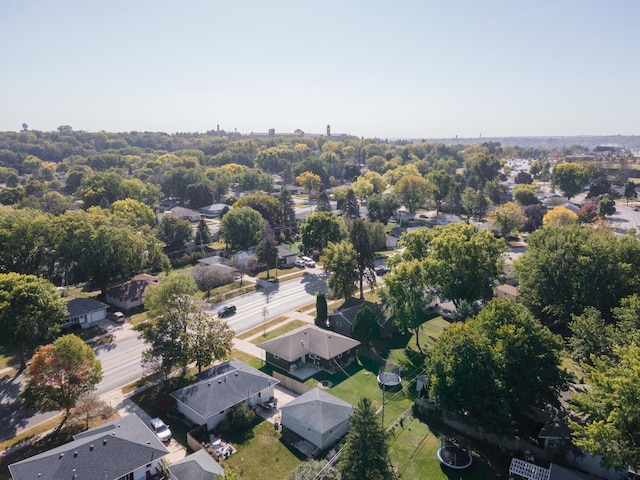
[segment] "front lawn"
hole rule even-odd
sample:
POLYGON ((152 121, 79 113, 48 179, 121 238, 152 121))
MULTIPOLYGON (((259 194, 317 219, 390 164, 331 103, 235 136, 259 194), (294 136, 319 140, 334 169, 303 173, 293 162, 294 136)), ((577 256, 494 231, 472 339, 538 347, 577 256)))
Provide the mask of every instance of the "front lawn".
POLYGON ((259 344, 267 341, 289 332, 293 330, 302 326, 308 325, 310 323, 295 319, 277 328, 266 333, 266 335, 260 335, 249 341, 255 344, 259 344))

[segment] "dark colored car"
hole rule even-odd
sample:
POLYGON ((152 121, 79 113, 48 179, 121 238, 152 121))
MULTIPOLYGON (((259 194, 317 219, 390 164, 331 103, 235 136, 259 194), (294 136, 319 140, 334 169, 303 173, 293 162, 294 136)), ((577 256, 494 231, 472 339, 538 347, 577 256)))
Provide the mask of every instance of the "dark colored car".
POLYGON ((391 270, 386 266, 379 266, 375 268, 375 271, 377 275, 382 276, 389 272, 391 270))
POLYGON ((221 307, 218 311, 218 316, 223 317, 230 315, 235 314, 236 310, 236 306, 234 305, 228 305, 221 307))

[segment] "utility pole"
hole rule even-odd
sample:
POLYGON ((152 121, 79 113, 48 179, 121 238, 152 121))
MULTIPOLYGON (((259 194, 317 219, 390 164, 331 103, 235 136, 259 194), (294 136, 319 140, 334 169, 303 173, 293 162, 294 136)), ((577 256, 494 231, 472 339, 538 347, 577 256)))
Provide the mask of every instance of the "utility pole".
POLYGON ((268 310, 266 305, 264 306, 263 307, 262 312, 264 324, 264 331, 263 336, 266 336, 266 329, 267 323, 266 318, 268 314, 268 310))

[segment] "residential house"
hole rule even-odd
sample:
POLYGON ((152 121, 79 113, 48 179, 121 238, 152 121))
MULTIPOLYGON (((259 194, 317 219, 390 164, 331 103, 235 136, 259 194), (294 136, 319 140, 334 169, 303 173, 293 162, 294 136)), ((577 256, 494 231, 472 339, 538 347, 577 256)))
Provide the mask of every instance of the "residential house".
POLYGON ((266 362, 304 378, 308 378, 320 369, 333 373, 337 369, 347 365, 354 359, 360 342, 351 338, 329 331, 321 329, 314 325, 307 325, 291 331, 266 342, 259 344, 258 347, 266 351, 266 362))
POLYGON ((350 429, 350 418, 353 413, 353 405, 336 397, 319 388, 315 388, 289 402, 280 408, 282 428, 292 431, 319 449, 326 449, 339 441, 350 429))
POLYGON ((187 220, 191 222, 197 222, 202 219, 203 215, 197 211, 187 208, 176 206, 164 212, 164 215, 168 216, 172 216, 180 219, 187 220))
POLYGON ((224 477, 224 469, 217 461, 213 459, 211 455, 205 448, 187 456, 183 459, 168 466, 170 476, 170 480, 215 480, 224 477))
POLYGON ((170 393, 176 401, 178 411, 194 423, 198 425, 207 425, 207 430, 212 430, 222 421, 228 418, 233 408, 240 403, 250 407, 265 402, 274 397, 274 386, 280 382, 272 377, 236 359, 232 359, 207 370, 197 375, 199 382, 170 393))
POLYGON ((396 249, 398 245, 399 238, 395 236, 387 234, 386 235, 386 248, 389 249, 396 249))
POLYGON ((508 298, 513 300, 518 301, 520 295, 518 289, 514 286, 506 284, 502 284, 504 285, 499 285, 494 288, 494 296, 497 298, 508 298))
POLYGON ((217 203, 215 204, 209 205, 201 208, 200 210, 202 214, 205 218, 215 218, 220 216, 225 209, 230 210, 232 209, 232 206, 222 203, 217 203))
POLYGON ((395 330, 392 326, 393 322, 387 322, 381 306, 375 303, 352 297, 344 302, 336 311, 329 315, 327 320, 329 325, 329 329, 335 332, 348 337, 352 337, 353 324, 356 314, 363 305, 367 305, 375 312, 383 334, 392 334, 395 330), (392 331, 385 332, 390 329, 392 331))
POLYGON ((289 247, 285 245, 277 245, 277 252, 278 264, 287 266, 294 265, 297 258, 297 254, 291 251, 289 247))
POLYGON ((83 328, 87 328, 102 320, 106 319, 108 306, 107 304, 91 298, 77 298, 69 301, 67 305, 68 314, 65 318, 62 326, 67 327, 75 325, 79 325, 83 328))
POLYGON ((141 274, 135 276, 129 281, 115 287, 113 287, 106 291, 106 302, 111 305, 119 309, 123 309, 127 310, 138 307, 143 306, 143 298, 147 291, 148 286, 159 285, 159 278, 146 274, 141 274))
POLYGON ((162 458, 170 452, 137 415, 131 414, 75 435, 73 441, 8 466, 11 476, 15 480, 58 480, 63 479, 86 480, 143 480, 155 477, 162 469, 162 458))

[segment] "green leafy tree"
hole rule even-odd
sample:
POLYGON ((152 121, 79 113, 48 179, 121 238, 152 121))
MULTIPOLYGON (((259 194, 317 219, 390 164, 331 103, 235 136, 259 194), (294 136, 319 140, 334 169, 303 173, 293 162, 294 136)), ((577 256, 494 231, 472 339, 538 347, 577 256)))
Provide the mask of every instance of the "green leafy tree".
POLYGON ((468 186, 478 190, 483 190, 487 182, 496 178, 502 166, 500 160, 494 155, 479 151, 472 151, 469 148, 470 152, 468 155, 465 150, 464 171, 464 175, 468 186))
POLYGON ((122 200, 127 197, 122 176, 114 170, 98 172, 92 173, 84 177, 79 188, 79 194, 86 208, 93 206, 100 206, 104 208, 109 208, 112 203, 118 200, 122 200))
POLYGON ((303 462, 296 467, 287 480, 342 480, 338 470, 326 462, 312 459, 303 462))
POLYGON ((283 221, 283 214, 282 205, 278 199, 270 195, 259 193, 255 194, 245 195, 238 199, 234 204, 234 208, 239 208, 245 206, 251 207, 262 215, 272 229, 277 225, 281 225, 283 221))
POLYGON ((246 250, 252 246, 257 245, 265 226, 265 221, 259 213, 251 207, 245 206, 246 207, 234 208, 225 214, 221 223, 221 233, 227 243, 232 250, 238 249, 242 250, 246 250))
POLYGON ((381 328, 375 311, 370 306, 363 304, 356 313, 353 324, 352 333, 353 337, 359 340, 365 341, 369 341, 380 337, 381 333, 381 328))
POLYGON ((557 403, 559 390, 565 386, 565 374, 560 368, 561 341, 537 323, 525 307, 507 299, 497 299, 490 302, 476 317, 463 324, 452 325, 440 337, 438 342, 428 353, 426 365, 429 376, 429 395, 447 409, 462 415, 472 423, 492 432, 510 435, 514 434, 531 408, 557 403))
POLYGON ((102 378, 102 366, 92 349, 81 339, 74 335, 66 335, 57 339, 51 344, 40 347, 34 354, 30 365, 26 384, 21 396, 24 401, 25 407, 41 412, 64 410, 65 414, 62 425, 80 398, 93 390, 102 378))
POLYGON ((395 185, 394 189, 403 204, 411 214, 416 212, 420 206, 424 204, 428 198, 431 192, 430 184, 427 180, 420 176, 414 175, 405 175, 395 185))
POLYGON ((582 315, 572 315, 572 319, 568 325, 572 332, 571 338, 569 337, 568 344, 573 358, 577 361, 583 363, 592 364, 594 356, 599 357, 605 355, 612 355, 613 343, 615 336, 615 330, 613 325, 606 323, 597 309, 593 307, 587 307, 582 315))
POLYGON ((325 271, 331 272, 327 282, 332 297, 348 299, 357 291, 356 283, 358 279, 356 257, 356 252, 351 242, 344 240, 338 243, 330 242, 325 249, 322 259, 325 271))
POLYGON ((345 444, 337 467, 341 474, 342 480, 390 480, 395 477, 390 468, 389 449, 387 435, 377 419, 373 404, 369 398, 362 398, 357 405, 351 418, 351 429, 347 435, 345 444))
POLYGON ((598 215, 603 218, 606 216, 612 215, 616 213, 615 201, 609 193, 602 195, 598 203, 597 210, 598 215))
POLYGON ((329 212, 313 212, 307 219, 300 228, 301 240, 303 246, 303 250, 308 253, 313 252, 322 252, 330 242, 338 243, 347 236, 346 228, 343 219, 329 212))
POLYGON ((454 176, 442 170, 433 170, 427 174, 426 179, 432 184, 431 195, 436 205, 436 214, 439 214, 442 205, 442 201, 448 196, 455 180, 454 176))
POLYGON ((486 182, 483 191, 484 195, 495 205, 500 204, 501 195, 505 192, 505 188, 497 179, 493 179, 486 182))
POLYGON ((316 295, 316 314, 314 322, 318 327, 323 328, 327 328, 328 308, 325 294, 318 292, 316 295))
POLYGON ((424 262, 426 277, 431 285, 440 297, 452 300, 457 307, 461 301, 472 303, 480 299, 492 298, 494 281, 499 279, 503 270, 503 263, 502 256, 506 248, 504 240, 495 238, 488 230, 481 229, 477 231, 474 226, 463 223, 455 223, 444 227, 438 226, 427 233, 427 252, 424 262))
POLYGON ((279 195, 279 199, 281 206, 283 218, 283 223, 285 236, 290 239, 297 230, 297 224, 294 206, 290 192, 284 187, 279 195))
POLYGON ((468 219, 473 216, 480 220, 485 214, 488 207, 488 201, 482 191, 468 187, 462 192, 461 199, 462 205, 468 219))
POLYGON ((180 250, 191 240, 193 235, 192 233, 191 224, 188 220, 179 218, 172 216, 164 216, 158 227, 158 238, 165 243, 170 250, 180 250))
POLYGON ((123 200, 118 200, 112 203, 111 208, 112 213, 122 218, 130 225, 136 228, 145 225, 152 227, 156 225, 156 219, 153 210, 147 205, 137 200, 128 198, 123 200))
POLYGON ((375 251, 367 220, 356 219, 351 222, 349 234, 351 242, 354 248, 356 256, 356 266, 358 275, 360 298, 364 300, 364 280, 366 279, 370 286, 375 284, 375 251))
POLYGON ((375 194, 370 196, 367 203, 367 218, 372 222, 379 222, 386 226, 389 220, 400 206, 398 199, 393 194, 375 194))
POLYGON ((390 318, 402 332, 413 331, 416 335, 416 345, 422 353, 419 336, 419 327, 426 319, 426 310, 433 299, 433 294, 427 287, 427 278, 422 261, 415 260, 403 260, 386 275, 384 284, 379 293, 382 305, 390 311, 390 318))
POLYGON ((233 348, 233 338, 235 334, 226 321, 212 315, 208 308, 208 304, 194 299, 192 308, 193 312, 187 319, 187 329, 184 333, 185 353, 188 362, 195 362, 199 373, 206 367, 214 362, 226 359, 233 348))
POLYGON ((640 431, 637 427, 640 423, 640 406, 638 402, 640 379, 640 346, 633 344, 615 348, 616 362, 611 362, 607 357, 595 358, 593 366, 585 366, 590 379, 590 388, 573 396, 571 402, 573 408, 580 413, 584 421, 570 423, 574 443, 593 455, 602 455, 601 463, 605 466, 627 471, 629 467, 637 470, 640 466, 640 431))
POLYGON ((59 293, 49 281, 32 275, 24 275, 16 273, 0 274, 0 329, 3 333, 0 337, 0 342, 3 346, 17 349, 19 353, 21 370, 26 367, 26 352, 35 347, 52 334, 58 332, 63 319, 67 313, 66 304, 60 297, 59 293))
POLYGON ((186 189, 186 199, 189 203, 189 206, 194 209, 198 209, 212 204, 217 199, 217 195, 212 185, 208 181, 199 182, 188 185, 186 189))
POLYGON ((512 193, 514 200, 520 205, 524 206, 533 205, 538 203, 538 199, 536 193, 535 187, 533 185, 525 184, 519 184, 514 187, 512 193))
POLYGON ((579 163, 560 163, 555 166, 551 175, 551 185, 555 188, 560 189, 565 197, 569 200, 576 195, 584 190, 584 186, 589 179, 589 171, 585 166, 579 163))
POLYGON ((521 229, 526 220, 521 208, 513 202, 508 202, 497 207, 490 215, 490 219, 493 225, 499 229, 501 235, 505 238, 511 235, 512 232, 521 229))
POLYGON ((322 182, 320 176, 310 171, 306 171, 299 174, 296 178, 296 182, 301 186, 307 190, 309 195, 311 195, 311 191, 319 188, 322 182))
POLYGON ((624 186, 624 192, 623 196, 627 201, 627 205, 629 204, 629 200, 637 198, 636 185, 632 180, 629 180, 624 186))
POLYGON ((531 234, 528 239, 528 249, 513 265, 518 278, 522 301, 536 317, 548 324, 566 324, 571 318, 571 314, 580 315, 587 306, 595 307, 609 321, 612 308, 616 307, 621 299, 635 292, 639 276, 640 243, 632 236, 617 237, 605 231, 573 226, 561 227, 546 227, 531 234))

